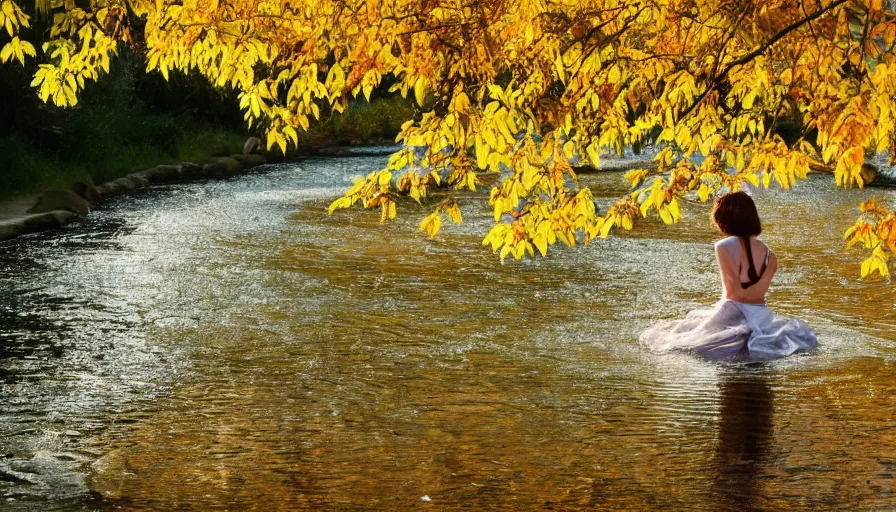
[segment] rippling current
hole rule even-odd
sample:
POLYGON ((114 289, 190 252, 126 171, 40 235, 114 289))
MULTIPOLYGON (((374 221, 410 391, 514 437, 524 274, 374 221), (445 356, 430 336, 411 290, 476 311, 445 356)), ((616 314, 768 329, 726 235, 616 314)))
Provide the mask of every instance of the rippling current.
MULTIPOLYGON (((0 510, 701 510, 896 510, 896 285, 857 280, 860 252, 845 252, 840 235, 857 214, 855 205, 869 197, 893 201, 893 191, 835 190, 829 177, 815 176, 792 192, 763 191, 756 194, 769 242, 781 262, 768 302, 777 312, 806 320, 821 340, 818 352, 763 364, 709 363, 684 355, 654 355, 638 349, 637 334, 649 324, 713 303, 720 292, 706 205, 691 205, 680 225, 666 227, 651 219, 634 230, 578 249, 558 248, 536 262, 503 264, 479 243, 492 219, 481 198, 461 197, 465 224, 448 226, 432 241, 416 230, 424 208, 403 202, 397 222, 380 225, 378 212, 342 211, 328 217, 326 207, 357 176, 384 165, 383 157, 312 160, 277 166, 234 179, 153 188, 112 203, 76 227, 0 244, 0 510)), ((626 191, 621 174, 582 176, 604 208, 626 191)))

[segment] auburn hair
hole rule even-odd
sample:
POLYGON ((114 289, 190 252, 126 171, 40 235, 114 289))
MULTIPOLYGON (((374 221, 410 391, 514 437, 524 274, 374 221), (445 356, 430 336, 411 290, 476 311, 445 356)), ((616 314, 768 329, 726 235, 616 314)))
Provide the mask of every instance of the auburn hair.
POLYGON ((738 191, 725 194, 716 200, 712 213, 712 220, 722 234, 747 238, 761 234, 762 227, 754 201, 748 194, 742 191, 738 191))

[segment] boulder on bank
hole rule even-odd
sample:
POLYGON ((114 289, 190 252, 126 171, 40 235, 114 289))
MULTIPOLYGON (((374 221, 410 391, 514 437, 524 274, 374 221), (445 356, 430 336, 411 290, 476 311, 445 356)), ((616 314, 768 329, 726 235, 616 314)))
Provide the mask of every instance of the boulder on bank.
POLYGON ((124 177, 105 183, 96 188, 98 189, 105 199, 113 198, 136 190, 144 186, 144 180, 140 179, 133 179, 129 177, 124 177))
MULTIPOLYGON (((884 165, 878 166, 867 162, 862 165, 861 174, 865 186, 882 187, 896 187, 896 167, 884 165)), ((815 163, 810 163, 809 168, 813 171, 834 174, 834 168, 823 164, 815 163)))
POLYGON ((129 177, 122 177, 110 182, 114 184, 117 184, 122 194, 129 192, 134 191, 144 186, 142 180, 136 180, 129 177))
POLYGON ((239 155, 234 154, 230 157, 236 160, 246 169, 258 166, 266 163, 265 158, 261 154, 239 155))
POLYGON ((179 165, 180 175, 181 179, 189 180, 194 179, 199 179, 203 177, 202 172, 202 166, 191 162, 184 162, 179 165))
POLYGON ((152 183, 168 183, 177 181, 181 179, 181 165, 161 165, 154 168, 153 178, 149 179, 152 183))
POLYGON ((104 199, 110 199, 118 196, 122 194, 121 187, 117 183, 113 182, 107 182, 102 184, 97 187, 104 199))
POLYGON ((74 183, 72 186, 72 191, 89 202, 90 203, 95 206, 101 203, 103 198, 100 192, 91 179, 89 179, 83 181, 74 183))
POLYGON ((623 172, 638 169, 647 169, 654 170, 658 168, 658 163, 651 158, 643 158, 629 159, 609 157, 607 158, 602 158, 600 168, 596 168, 590 165, 584 166, 574 166, 573 169, 576 174, 592 174, 602 172, 623 172))
POLYGON ((86 216, 93 207, 87 200, 76 193, 72 190, 65 190, 61 189, 48 191, 40 196, 35 205, 30 208, 26 213, 44 213, 62 210, 68 211, 81 216, 86 216))
POLYGON ((255 137, 251 137, 244 143, 244 155, 261 155, 264 150, 264 146, 262 142, 259 138, 255 137))
POLYGON ((136 184, 138 188, 142 188, 147 186, 150 184, 150 180, 146 176, 134 173, 131 174, 126 177, 136 184))
POLYGON ((865 162, 862 166, 861 174, 865 184, 876 186, 892 187, 896 187, 896 168, 883 166, 879 167, 865 162))
POLYGON ((147 184, 166 183, 174 182, 181 179, 181 166, 177 165, 162 165, 128 175, 128 177, 141 181, 145 181, 147 184))
POLYGON ((202 167, 202 172, 206 178, 213 178, 228 177, 237 174, 243 170, 243 165, 235 159, 230 157, 226 157, 224 158, 219 158, 206 162, 202 167))
POLYGON ((78 219, 79 215, 67 210, 57 210, 44 213, 34 214, 6 221, 0 221, 0 241, 3 241, 27 234, 34 233, 57 228, 68 224, 78 219))

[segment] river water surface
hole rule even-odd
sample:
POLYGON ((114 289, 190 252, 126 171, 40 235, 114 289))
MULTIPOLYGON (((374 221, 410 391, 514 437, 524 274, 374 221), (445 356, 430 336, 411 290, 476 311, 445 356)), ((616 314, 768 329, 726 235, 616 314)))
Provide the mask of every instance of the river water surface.
MULTIPOLYGON (((682 224, 668 228, 651 219, 630 232, 575 249, 557 248, 545 260, 502 263, 479 243, 492 221, 480 198, 461 197, 465 224, 447 225, 434 241, 415 230, 424 208, 406 203, 397 222, 380 225, 378 212, 342 211, 328 217, 327 205, 358 176, 385 164, 383 156, 316 160, 271 167, 239 178, 153 188, 112 203, 80 225, 0 245, 0 510, 785 510, 896 510, 896 286, 857 280, 860 252, 845 252, 840 237, 864 197, 894 200, 892 191, 834 189, 828 176, 814 176, 793 192, 765 191, 756 194, 769 242, 782 264, 768 299, 773 310, 806 320, 821 340, 818 352, 764 364, 713 364, 684 355, 653 355, 638 348, 637 334, 649 324, 713 303, 720 292, 706 205, 689 206, 682 224)), ((620 173, 583 176, 604 208, 626 190, 620 173)))

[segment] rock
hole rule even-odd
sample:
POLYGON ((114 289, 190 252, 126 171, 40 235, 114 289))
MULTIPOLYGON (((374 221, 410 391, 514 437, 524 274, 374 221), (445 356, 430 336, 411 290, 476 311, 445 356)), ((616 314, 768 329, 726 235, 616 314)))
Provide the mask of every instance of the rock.
POLYGON ((26 212, 31 213, 43 213, 61 210, 66 210, 85 217, 89 212, 92 206, 87 200, 71 190, 52 190, 45 193, 39 197, 37 203, 26 212))
POLYGON ((887 166, 881 166, 879 167, 868 163, 864 163, 860 172, 865 184, 876 186, 882 186, 887 187, 896 186, 896 168, 887 166))
POLYGON ((592 174, 602 172, 618 172, 627 171, 635 169, 647 169, 654 170, 658 168, 658 163, 652 159, 637 158, 631 159, 609 157, 607 158, 602 158, 600 168, 596 168, 592 166, 573 166, 573 169, 576 174, 592 174))
POLYGON ((262 165, 267 162, 261 154, 241 155, 236 155, 236 154, 231 157, 238 161, 246 169, 262 165))
POLYGON ((18 222, 18 218, 10 221, 4 221, 0 222, 0 242, 14 238, 25 234, 20 223, 18 222))
POLYGON ((97 187, 99 191, 105 199, 110 199, 118 196, 123 194, 124 192, 119 184, 113 181, 101 184, 97 187))
POLYGON ((137 188, 142 188, 147 186, 150 184, 150 180, 144 175, 134 173, 131 174, 126 177, 134 182, 137 186, 137 188))
POLYGON ((59 460, 67 462, 85 462, 91 459, 79 454, 72 452, 57 452, 52 454, 53 457, 59 460))
POLYGON ((144 180, 148 183, 152 184, 161 183, 169 183, 181 180, 181 165, 161 165, 159 166, 128 175, 131 179, 144 180))
POLYGON ((73 184, 72 191, 92 204, 97 205, 101 203, 103 198, 100 192, 95 185, 92 180, 88 178, 88 179, 82 182, 77 182, 73 184))
POLYGON ((179 164, 180 172, 181 179, 199 179, 203 177, 202 166, 191 162, 184 162, 179 164))
POLYGON ((262 152, 267 164, 268 163, 280 163, 285 161, 287 157, 280 149, 279 146, 275 146, 272 150, 262 152))
POLYGON ((35 214, 6 221, 0 222, 0 241, 6 240, 27 234, 53 229, 66 225, 78 219, 78 214, 72 212, 67 210, 58 210, 45 213, 35 214))
POLYGON ((876 167, 870 164, 864 163, 861 168, 860 173, 862 178, 865 183, 870 183, 874 182, 878 175, 878 171, 876 167))
POLYGON ((155 168, 153 168, 129 174, 127 177, 147 185, 156 182, 157 179, 155 175, 155 168))
MULTIPOLYGON (((42 214, 43 219, 37 219, 27 220, 26 223, 29 227, 37 227, 38 224, 42 222, 48 222, 56 225, 53 227, 61 227, 72 223, 79 219, 79 217, 76 213, 64 210, 54 211, 42 214)), ((34 229, 34 233, 43 229, 34 229)))
POLYGON ((243 170, 243 165, 238 161, 233 158, 227 157, 225 158, 219 158, 208 162, 203 165, 202 169, 204 176, 208 178, 215 177, 226 177, 231 176, 240 172, 243 170))
POLYGON ((122 177, 112 181, 112 183, 117 184, 120 190, 124 193, 134 191, 143 187, 142 183, 128 177, 122 177))
POLYGON ((342 157, 351 156, 352 154, 349 148, 338 146, 331 147, 319 148, 318 153, 323 156, 334 157, 342 157))
MULTIPOLYGON (((877 187, 896 187, 896 166, 888 166, 885 161, 882 165, 875 165, 867 162, 863 164, 860 172, 865 185, 877 187)), ((811 163, 809 165, 811 171, 834 174, 834 168, 823 164, 811 163)))
POLYGON ((155 183, 168 183, 178 181, 181 179, 182 171, 182 165, 160 165, 155 168, 155 174, 154 172, 155 179, 150 180, 155 183))
POLYGON ((262 154, 264 147, 263 143, 259 138, 255 137, 251 137, 245 142, 244 147, 244 155, 249 155, 262 154))

